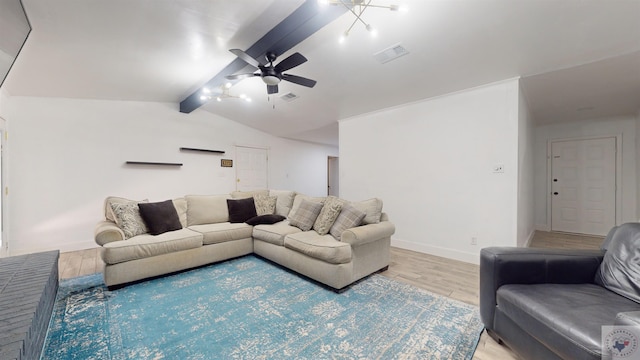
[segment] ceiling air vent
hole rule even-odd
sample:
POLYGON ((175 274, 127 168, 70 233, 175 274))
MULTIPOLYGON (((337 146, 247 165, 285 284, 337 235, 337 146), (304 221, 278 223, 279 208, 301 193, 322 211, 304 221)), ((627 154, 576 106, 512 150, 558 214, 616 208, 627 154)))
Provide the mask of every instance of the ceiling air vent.
POLYGON ((386 49, 379 51, 372 56, 379 62, 383 64, 409 53, 401 44, 396 44, 386 49))
POLYGON ((298 95, 294 94, 290 92, 285 94, 284 94, 279 97, 286 102, 290 102, 298 98, 298 95))

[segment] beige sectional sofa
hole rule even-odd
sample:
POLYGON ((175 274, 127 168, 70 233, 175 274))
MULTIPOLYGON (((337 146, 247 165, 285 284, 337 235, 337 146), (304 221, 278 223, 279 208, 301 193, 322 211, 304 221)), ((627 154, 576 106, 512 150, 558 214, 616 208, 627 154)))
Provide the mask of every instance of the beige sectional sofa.
POLYGON ((337 290, 341 289, 370 274, 388 267, 390 254, 390 238, 396 229, 382 210, 382 200, 372 199, 361 202, 349 202, 335 198, 312 198, 292 191, 262 190, 253 192, 236 192, 226 195, 189 195, 171 201, 177 215, 175 229, 155 235, 145 233, 145 229, 130 229, 127 224, 138 223, 142 220, 129 218, 115 211, 126 207, 130 210, 138 205, 145 207, 147 202, 110 197, 105 200, 105 219, 97 224, 95 231, 95 241, 101 248, 101 256, 105 263, 104 280, 107 286, 111 287, 254 253, 269 260, 337 290), (272 213, 283 216, 284 220, 271 224, 249 225, 243 222, 229 222, 237 215, 229 213, 228 200, 249 199, 258 196, 272 199, 272 213), (334 224, 314 224, 315 228, 304 231, 298 221, 307 207, 322 208, 325 220, 328 212, 333 209, 334 224), (342 230, 339 225, 346 224, 340 216, 341 206, 347 214, 347 207, 354 213, 365 213, 361 225, 342 230), (323 206, 311 206, 316 202, 323 206))

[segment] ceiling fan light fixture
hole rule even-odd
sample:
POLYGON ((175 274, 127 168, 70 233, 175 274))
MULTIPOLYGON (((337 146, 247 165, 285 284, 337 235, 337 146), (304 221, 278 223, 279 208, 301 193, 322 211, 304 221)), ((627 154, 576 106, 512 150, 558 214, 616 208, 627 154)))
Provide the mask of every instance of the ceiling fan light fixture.
POLYGON ((231 88, 233 84, 230 82, 228 82, 224 84, 224 88, 226 89, 230 89, 231 88))
MULTIPOLYGON (((333 5, 342 5, 350 11, 355 17, 355 19, 349 27, 345 33, 349 32, 357 22, 362 23, 371 34, 374 38, 377 34, 374 28, 363 20, 362 16, 365 10, 370 7, 373 8, 381 8, 388 9, 395 12, 398 11, 404 11, 405 8, 396 4, 388 5, 384 5, 372 4, 373 0, 369 0, 365 2, 364 0, 324 0, 333 5)), ((339 42, 343 42, 342 38, 339 42)))
POLYGON ((347 39, 348 35, 349 37, 349 33, 350 32, 346 31, 339 37, 339 40, 338 38, 339 43, 344 43, 347 39))
POLYGON ((276 76, 270 75, 265 75, 267 76, 263 76, 262 78, 265 84, 270 85, 277 85, 282 80, 276 76))

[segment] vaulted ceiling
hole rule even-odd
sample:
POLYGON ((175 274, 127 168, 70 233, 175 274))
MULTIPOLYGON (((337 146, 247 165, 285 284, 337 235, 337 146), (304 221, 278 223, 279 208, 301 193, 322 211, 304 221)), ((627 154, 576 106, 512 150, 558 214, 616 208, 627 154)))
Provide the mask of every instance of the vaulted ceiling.
MULTIPOLYGON (((408 6, 409 12, 393 12, 383 9, 367 9, 362 18, 376 28, 379 36, 372 38, 362 24, 356 24, 345 42, 339 43, 338 38, 355 19, 347 12, 278 58, 282 59, 294 52, 301 52, 309 61, 288 72, 319 81, 313 89, 285 82, 280 83, 280 95, 291 92, 299 97, 289 103, 277 96, 267 97, 264 83, 258 78, 244 79, 229 90, 232 95, 245 94, 253 99, 251 103, 232 98, 209 102, 196 111, 207 111, 279 136, 337 145, 337 120, 515 77, 523 77, 523 89, 536 120, 539 124, 636 113, 640 106, 640 1, 636 0, 481 0, 373 0, 379 4, 399 3, 408 6), (383 65, 375 60, 372 54, 399 43, 410 53, 383 65)), ((247 49, 302 4, 304 0, 55 0, 22 0, 33 29, 29 39, 3 86, 11 95, 166 102, 179 103, 236 59, 230 48, 247 49)))

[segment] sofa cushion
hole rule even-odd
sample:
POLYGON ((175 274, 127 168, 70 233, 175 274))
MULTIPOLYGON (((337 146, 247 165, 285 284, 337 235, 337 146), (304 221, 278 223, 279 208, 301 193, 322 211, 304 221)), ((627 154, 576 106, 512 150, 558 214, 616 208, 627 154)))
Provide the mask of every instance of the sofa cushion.
POLYGON ((254 196, 255 207, 257 215, 274 214, 276 206, 277 198, 276 196, 272 196, 261 194, 259 194, 254 196))
POLYGON ((504 285, 499 288, 496 295, 497 308, 527 332, 561 357, 566 358, 584 359, 592 358, 601 352, 601 325, 614 325, 617 313, 627 311, 640 310, 640 305, 595 284, 538 284, 534 285, 504 285))
POLYGON ((276 196, 277 198, 276 205, 275 214, 284 216, 288 216, 294 201, 296 194, 294 191, 278 190, 269 190, 269 196, 276 196))
POLYGON ((229 197, 229 195, 187 195, 185 198, 187 202, 187 225, 189 226, 193 225, 219 223, 229 221, 229 215, 226 201, 229 197))
POLYGON ((638 252, 640 248, 640 223, 628 223, 618 226, 615 230, 611 230, 608 235, 609 241, 605 240, 607 251, 604 256, 603 260, 595 276, 595 282, 616 293, 626 297, 636 302, 640 303, 640 263, 638 260, 638 252))
POLYGON ((333 264, 338 264, 349 263, 352 257, 351 246, 346 243, 338 241, 330 235, 320 235, 316 232, 312 230, 288 235, 284 238, 284 246, 287 248, 314 258, 333 264))
POLYGON ((142 203, 138 204, 140 214, 151 235, 158 235, 165 232, 178 230, 182 228, 178 215, 172 200, 167 200, 162 202, 148 203, 142 203))
POLYGON ((188 226, 187 221, 187 202, 185 198, 177 198, 172 200, 177 213, 179 218, 179 220, 183 228, 187 227, 188 226))
POLYGON ((253 236, 254 240, 259 240, 267 242, 276 245, 280 246, 284 246, 284 239, 287 235, 292 234, 298 233, 303 231, 298 228, 290 225, 288 219, 271 225, 256 225, 253 230, 253 236))
POLYGON ((232 223, 227 222, 223 223, 198 225, 194 225, 188 228, 203 234, 203 245, 207 245, 243 239, 251 238, 253 229, 252 226, 242 223, 232 223))
POLYGON ((341 240, 341 236, 344 231, 351 228, 359 226, 362 222, 366 214, 349 204, 345 204, 342 209, 336 220, 332 226, 330 230, 330 234, 338 240, 341 240))
POLYGON ((123 230, 126 239, 149 232, 140 214, 139 210, 138 203, 134 202, 129 202, 127 203, 111 203, 111 207, 114 215, 116 224, 123 230))
POLYGON ((295 198, 292 205, 291 209, 287 217, 290 219, 295 216, 295 215, 303 200, 305 200, 315 202, 322 204, 324 203, 325 199, 324 197, 313 197, 305 195, 300 194, 296 194, 295 198))
POLYGON ((267 214, 263 215, 259 215, 248 220, 244 222, 246 223, 255 226, 255 225, 268 224, 274 224, 278 222, 280 222, 286 219, 284 216, 273 214, 267 214))
POLYGON ((109 242, 103 246, 102 257, 106 264, 114 264, 134 260, 185 250, 201 247, 203 243, 203 234, 187 229, 183 229, 175 231, 167 232, 156 236, 147 234, 139 235, 128 240, 122 241, 109 242))
POLYGON ((231 198, 236 199, 243 199, 253 197, 258 194, 269 195, 269 190, 265 189, 263 190, 243 191, 233 191, 231 194, 231 198))
POLYGON ((237 200, 231 199, 227 199, 227 204, 229 211, 229 222, 234 223, 243 223, 247 220, 256 216, 257 216, 254 200, 251 196, 250 198, 238 199, 237 200))
POLYGON ((381 218, 383 203, 381 199, 375 198, 357 202, 350 203, 357 209, 366 213, 366 215, 362 222, 365 224, 372 224, 379 223, 381 218))
POLYGON ((299 228, 304 231, 309 231, 313 226, 324 204, 306 200, 303 200, 295 213, 290 219, 290 225, 295 226, 299 228))
POLYGON ((314 223, 313 228, 316 231, 321 235, 324 235, 330 232, 331 227, 337 218, 341 211, 345 201, 338 198, 334 196, 328 196, 325 201, 321 210, 317 218, 314 223))

